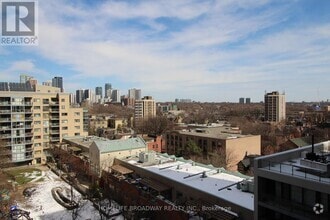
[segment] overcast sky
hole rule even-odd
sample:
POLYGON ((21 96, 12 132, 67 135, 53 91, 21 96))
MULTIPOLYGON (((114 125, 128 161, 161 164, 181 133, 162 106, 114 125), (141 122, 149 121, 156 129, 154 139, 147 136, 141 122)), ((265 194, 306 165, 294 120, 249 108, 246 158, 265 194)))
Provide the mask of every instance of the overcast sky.
POLYGON ((188 98, 198 101, 229 101, 238 102, 239 97, 251 97, 252 101, 262 101, 265 91, 285 91, 287 101, 314 101, 330 99, 330 1, 324 0, 271 0, 195 0, 95 1, 43 0, 38 2, 38 28, 39 46, 0 46, 0 81, 18 81, 21 73, 31 74, 41 82, 56 76, 63 76, 65 91, 72 92, 80 88, 94 88, 98 86, 104 87, 104 83, 112 83, 113 87, 121 90, 121 94, 126 94, 128 88, 142 88, 142 95, 151 95, 158 101, 172 101, 176 98, 188 98))

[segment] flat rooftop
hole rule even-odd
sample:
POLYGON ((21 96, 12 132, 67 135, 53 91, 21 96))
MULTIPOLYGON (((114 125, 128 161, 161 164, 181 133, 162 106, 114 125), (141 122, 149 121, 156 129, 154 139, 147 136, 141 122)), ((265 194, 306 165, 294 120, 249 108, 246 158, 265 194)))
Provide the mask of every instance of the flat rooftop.
POLYGON ((221 126, 220 128, 216 128, 210 129, 209 128, 203 129, 187 129, 179 131, 176 131, 180 134, 195 136, 211 138, 223 139, 223 140, 240 138, 247 137, 251 137, 255 135, 244 135, 237 133, 232 133, 232 132, 228 130, 228 134, 221 126))
POLYGON ((254 209, 254 194, 249 192, 244 192, 237 188, 236 184, 246 179, 251 179, 251 177, 245 176, 237 172, 229 172, 222 168, 216 168, 211 165, 203 165, 190 160, 178 159, 174 160, 175 156, 169 156, 166 154, 156 154, 156 161, 152 165, 138 162, 138 158, 132 158, 124 160, 128 163, 149 171, 157 175, 159 175, 204 192, 204 193, 209 194, 253 211, 254 209), (206 178, 201 178, 204 171, 206 175, 206 178))

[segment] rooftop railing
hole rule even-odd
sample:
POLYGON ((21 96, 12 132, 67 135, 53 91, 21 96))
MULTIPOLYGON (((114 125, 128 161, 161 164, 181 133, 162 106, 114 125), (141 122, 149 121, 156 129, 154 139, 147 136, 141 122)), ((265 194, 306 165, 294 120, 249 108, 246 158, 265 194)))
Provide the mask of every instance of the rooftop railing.
POLYGON ((314 181, 316 181, 324 183, 329 183, 330 185, 330 178, 329 174, 321 170, 316 169, 308 167, 301 166, 296 162, 275 162, 264 160, 261 167, 262 169, 266 169, 271 171, 280 173, 293 176, 302 178, 314 181))

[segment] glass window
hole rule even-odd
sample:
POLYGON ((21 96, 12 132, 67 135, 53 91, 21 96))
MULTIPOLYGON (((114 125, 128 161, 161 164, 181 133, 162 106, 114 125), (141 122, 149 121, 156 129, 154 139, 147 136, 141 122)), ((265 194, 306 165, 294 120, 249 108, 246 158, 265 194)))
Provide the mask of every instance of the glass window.
POLYGON ((49 121, 48 120, 44 120, 43 123, 44 128, 45 127, 49 127, 49 121))

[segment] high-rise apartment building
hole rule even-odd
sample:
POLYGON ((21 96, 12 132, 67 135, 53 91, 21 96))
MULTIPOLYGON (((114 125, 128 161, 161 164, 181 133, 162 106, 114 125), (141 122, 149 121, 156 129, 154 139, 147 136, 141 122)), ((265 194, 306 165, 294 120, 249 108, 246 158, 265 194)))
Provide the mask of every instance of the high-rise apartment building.
POLYGON ((63 85, 63 78, 61 77, 57 77, 59 76, 55 77, 52 79, 52 87, 56 87, 61 89, 61 92, 64 92, 63 85))
POLYGON ((134 89, 129 89, 128 92, 128 98, 132 98, 136 100, 140 100, 141 98, 141 89, 137 89, 133 88, 134 89))
POLYGON ((33 78, 34 77, 25 74, 21 74, 20 77, 20 83, 25 83, 29 81, 29 80, 33 78))
POLYGON ((134 111, 134 118, 135 126, 142 120, 157 116, 156 115, 156 105, 155 100, 153 100, 151 96, 146 96, 140 100, 136 100, 135 102, 134 111))
POLYGON ((141 89, 136 89, 135 92, 135 98, 136 100, 140 100, 142 98, 141 95, 141 89))
POLYGON ((61 93, 60 88, 38 85, 36 85, 35 89, 33 92, 29 89, 23 92, 19 86, 18 91, 11 87, 11 90, 4 90, 1 86, 0 99, 0 147, 3 160, 12 163, 30 163, 35 164, 39 163, 46 164, 47 151, 50 147, 50 144, 61 142, 63 137, 70 136, 88 135, 83 130, 83 108, 72 108, 70 105, 70 98, 68 93, 61 93))
POLYGON ((52 81, 46 81, 41 83, 43 84, 41 85, 48 86, 52 86, 52 81))
POLYGON ((274 92, 266 93, 264 98, 265 104, 265 120, 271 122, 279 122, 286 119, 286 109, 285 94, 280 94, 280 93, 276 91, 272 91, 274 92))
POLYGON ((250 104, 251 102, 251 98, 246 98, 245 101, 246 104, 250 104))
POLYGON ((84 100, 84 90, 82 89, 78 89, 80 90, 76 90, 76 103, 79 104, 84 100))
POLYGON ((115 89, 113 90, 112 91, 111 96, 112 102, 120 102, 121 101, 120 98, 120 90, 115 89))
POLYGON ((241 97, 240 99, 239 97, 239 104, 244 104, 245 99, 241 97))
POLYGON ((110 97, 108 95, 108 90, 112 90, 112 86, 111 83, 105 83, 105 96, 104 94, 105 98, 106 98, 110 97))
POLYGON ((96 87, 95 90, 95 94, 96 96, 100 96, 100 98, 104 97, 102 95, 102 87, 96 87))

